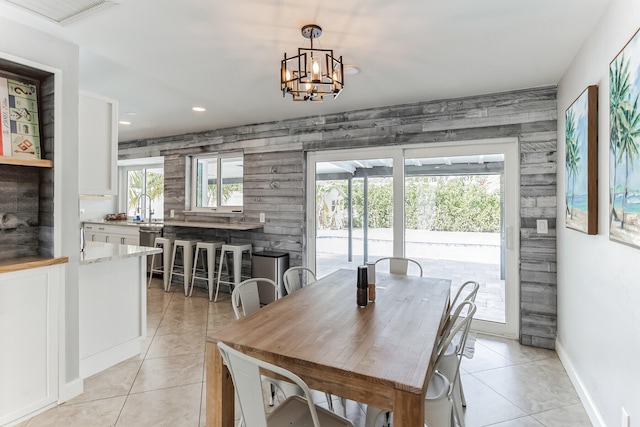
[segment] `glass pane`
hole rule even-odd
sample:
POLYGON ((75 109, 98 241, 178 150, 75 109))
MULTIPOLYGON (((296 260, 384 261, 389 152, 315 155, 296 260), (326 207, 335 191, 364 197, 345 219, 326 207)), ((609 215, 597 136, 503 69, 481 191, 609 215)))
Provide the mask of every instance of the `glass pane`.
POLYGON ((195 165, 196 169, 196 207, 217 207, 217 158, 203 158, 201 159, 196 159, 195 165))
POLYGON ((495 155, 405 159, 405 256, 418 260, 423 267, 425 276, 452 279, 452 296, 456 293, 459 286, 467 280, 477 281, 481 286, 476 300, 478 308, 475 318, 500 323, 505 323, 505 307, 504 250, 501 237, 504 196, 502 182, 504 171, 504 157, 501 153, 495 155))
MULTIPOLYGON (((153 219, 163 219, 164 201, 163 195, 164 189, 164 172, 163 168, 150 168, 146 170, 146 194, 149 195, 151 202, 151 208, 153 211, 153 219)), ((145 197, 144 203, 148 203, 145 197)), ((146 205, 144 209, 148 208, 146 205)))
POLYGON ((138 206, 138 202, 139 198, 142 193, 143 179, 143 174, 142 170, 128 170, 127 173, 127 188, 128 192, 127 197, 127 216, 132 217, 136 215, 138 206))
POLYGON ((379 258, 393 255, 393 214, 392 179, 393 171, 391 159, 371 159, 328 162, 317 162, 316 169, 316 273, 320 277, 340 268, 355 269, 369 261, 374 261, 379 258))
POLYGON ((221 158, 221 176, 222 186, 221 191, 221 206, 243 206, 243 157, 234 157, 232 158, 221 158))

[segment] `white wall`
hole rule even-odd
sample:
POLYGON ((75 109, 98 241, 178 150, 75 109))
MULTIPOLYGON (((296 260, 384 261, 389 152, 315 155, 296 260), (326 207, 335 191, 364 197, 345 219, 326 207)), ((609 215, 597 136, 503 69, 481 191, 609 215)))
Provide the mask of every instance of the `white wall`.
POLYGON ((30 61, 26 65, 56 73, 56 114, 54 174, 55 178, 54 211, 54 255, 70 257, 66 268, 65 323, 65 368, 66 385, 76 391, 61 390, 63 395, 67 393, 74 394, 82 384, 79 380, 78 299, 78 268, 79 246, 78 197, 78 103, 79 77, 79 51, 77 46, 53 37, 25 25, 0 17, 0 51, 5 58, 17 62, 30 61))
POLYGON ((558 269, 558 335, 557 350, 569 374, 572 378, 595 425, 619 426, 621 421, 621 406, 631 415, 631 426, 640 426, 640 274, 640 249, 635 249, 609 240, 608 209, 609 161, 609 64, 640 27, 640 0, 614 0, 558 84, 558 225, 557 229, 558 269), (565 111, 586 87, 595 84, 599 86, 598 104, 598 236, 590 236, 565 228, 565 111))

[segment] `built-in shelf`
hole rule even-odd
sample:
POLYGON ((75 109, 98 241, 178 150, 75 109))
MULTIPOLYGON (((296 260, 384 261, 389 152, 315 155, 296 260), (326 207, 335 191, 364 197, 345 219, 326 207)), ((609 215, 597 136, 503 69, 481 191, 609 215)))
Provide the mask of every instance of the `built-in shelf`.
POLYGON ((36 167, 51 168, 53 167, 53 163, 51 160, 41 159, 30 159, 20 158, 8 156, 0 156, 0 164, 15 165, 36 167))
POLYGON ((0 273, 5 273, 48 266, 60 264, 64 264, 68 262, 68 257, 47 258, 33 257, 27 257, 23 258, 0 260, 0 273))

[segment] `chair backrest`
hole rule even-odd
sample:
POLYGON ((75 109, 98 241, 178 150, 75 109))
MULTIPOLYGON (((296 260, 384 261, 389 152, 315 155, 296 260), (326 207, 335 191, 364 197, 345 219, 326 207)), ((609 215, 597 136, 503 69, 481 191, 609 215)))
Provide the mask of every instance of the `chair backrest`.
POLYGON ((418 267, 419 275, 422 276, 423 272, 421 265, 415 260, 410 258, 398 257, 384 257, 375 261, 376 266, 381 261, 389 260, 389 272, 392 274, 408 275, 409 263, 410 263, 418 267))
POLYGON ((267 427, 267 420, 264 408, 264 400, 261 379, 260 368, 266 369, 290 380, 302 389, 312 417, 314 427, 320 426, 316 408, 311 398, 311 391, 303 380, 291 372, 278 366, 265 362, 242 353, 219 341, 218 347, 224 361, 231 375, 242 415, 246 426, 257 427, 267 427))
POLYGON ((447 329, 443 335, 443 337, 438 346, 438 355, 435 364, 437 370, 440 360, 444 357, 447 349, 454 339, 459 340, 455 348, 457 361, 456 362, 455 371, 458 372, 466 341, 470 328, 473 317, 476 311, 476 306, 473 301, 465 300, 457 306, 449 321, 447 329))
POLYGON ((231 297, 232 306, 237 319, 239 319, 252 313, 260 308, 260 300, 258 287, 258 283, 264 283, 268 286, 272 286, 274 291, 274 300, 277 300, 279 296, 277 284, 273 280, 266 278, 253 278, 244 281, 237 285, 233 290, 231 297), (242 308, 242 315, 240 311, 240 305, 242 308))
POLYGON ((284 286, 288 295, 294 292, 302 287, 306 284, 310 284, 316 281, 316 277, 314 272, 310 269, 306 267, 292 267, 284 272, 283 278, 284 286))
POLYGON ((455 307, 458 301, 466 291, 466 296, 462 299, 474 302, 476 298, 479 288, 479 283, 474 281, 467 281, 461 285, 451 303, 451 308, 455 307))

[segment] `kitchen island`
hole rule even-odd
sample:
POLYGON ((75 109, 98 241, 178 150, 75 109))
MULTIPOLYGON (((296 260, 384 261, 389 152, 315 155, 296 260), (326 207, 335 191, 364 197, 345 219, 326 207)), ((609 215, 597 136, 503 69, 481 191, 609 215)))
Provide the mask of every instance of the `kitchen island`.
POLYGON ((80 255, 79 264, 79 305, 80 377, 86 378, 140 353, 142 342, 146 336, 146 279, 146 256, 162 252, 162 248, 156 248, 98 242, 87 242, 80 255))

